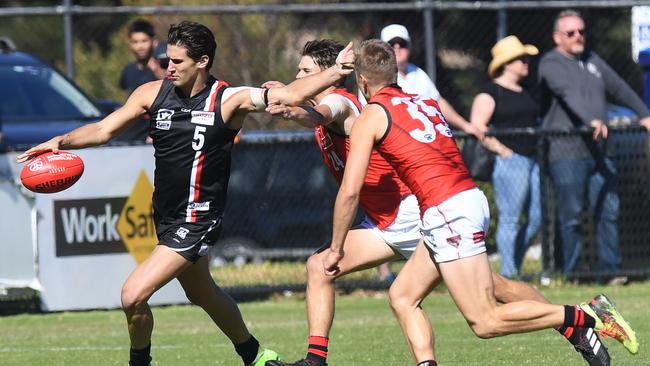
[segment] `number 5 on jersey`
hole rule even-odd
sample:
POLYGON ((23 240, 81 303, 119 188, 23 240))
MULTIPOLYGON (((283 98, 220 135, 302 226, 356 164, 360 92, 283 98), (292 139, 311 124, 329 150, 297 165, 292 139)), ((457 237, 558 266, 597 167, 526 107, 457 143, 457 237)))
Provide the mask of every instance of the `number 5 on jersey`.
POLYGON ((205 142, 205 138, 204 133, 206 132, 207 128, 203 126, 197 126, 195 127, 194 136, 192 142, 192 148, 196 151, 200 151, 203 147, 205 142))

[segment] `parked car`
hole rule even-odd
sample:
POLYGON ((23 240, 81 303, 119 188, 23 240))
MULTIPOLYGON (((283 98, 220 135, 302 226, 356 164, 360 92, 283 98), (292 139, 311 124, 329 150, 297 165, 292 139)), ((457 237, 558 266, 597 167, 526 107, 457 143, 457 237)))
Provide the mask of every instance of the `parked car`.
POLYGON ((53 68, 37 58, 26 53, 17 51, 9 39, 0 37, 0 93, 0 124, 4 138, 0 146, 0 150, 17 150, 31 146, 91 122, 97 121, 115 107, 116 103, 108 101, 100 106, 94 102, 72 82, 53 68))

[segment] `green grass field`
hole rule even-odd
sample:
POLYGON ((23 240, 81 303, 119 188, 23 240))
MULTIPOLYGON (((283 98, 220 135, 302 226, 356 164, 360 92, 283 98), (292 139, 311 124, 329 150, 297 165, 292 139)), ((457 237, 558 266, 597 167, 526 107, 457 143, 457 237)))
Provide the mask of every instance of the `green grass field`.
MULTIPOLYGON (((69 312, 45 314, 29 314, 0 317, 0 365, 127 365, 128 339, 123 314, 119 310, 109 311, 69 312)), ((581 358, 557 332, 548 330, 487 340, 482 340, 474 336, 448 296, 442 292, 435 292, 423 303, 436 332, 437 359, 441 365, 583 365, 581 358)), ((382 292, 360 292, 338 297, 336 318, 330 342, 330 365, 414 365, 400 330, 387 305, 386 293, 382 292)), ((154 365, 242 365, 230 343, 198 308, 187 306, 171 306, 154 308, 156 323, 153 338, 154 365)), ((292 297, 279 297, 266 301, 241 304, 241 309, 251 330, 264 346, 277 350, 283 358, 291 361, 304 356, 307 332, 303 297, 299 294, 292 297)), ((641 350, 637 356, 630 355, 621 345, 610 339, 604 341, 609 348, 614 365, 649 365, 650 309, 650 281, 619 287, 559 286, 542 290, 555 303, 573 303, 582 301, 599 292, 606 292, 636 329, 641 343, 641 350)))

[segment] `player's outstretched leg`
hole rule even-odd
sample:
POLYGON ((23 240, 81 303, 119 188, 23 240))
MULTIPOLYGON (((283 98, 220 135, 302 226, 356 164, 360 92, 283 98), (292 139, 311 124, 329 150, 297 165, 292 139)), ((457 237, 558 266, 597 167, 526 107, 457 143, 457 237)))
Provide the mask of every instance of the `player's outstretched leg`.
POLYGON ((639 347, 635 332, 619 312, 616 308, 614 304, 606 295, 602 294, 597 296, 587 303, 580 304, 580 308, 596 319, 596 329, 601 335, 611 337, 622 343, 627 350, 633 354, 638 353, 639 347))
POLYGON ((233 343, 235 350, 242 359, 245 365, 256 366, 263 366, 268 360, 278 360, 279 358, 276 352, 262 348, 256 338, 248 331, 236 302, 215 283, 210 273, 207 257, 202 257, 178 275, 178 279, 185 292, 188 299, 194 304, 201 307, 212 319, 215 323, 233 343))
POLYGON ((590 366, 610 366, 610 357, 606 348, 602 343, 599 338, 596 331, 592 328, 566 328, 571 331, 571 335, 567 336, 565 333, 565 337, 573 344, 576 351, 580 353, 590 366))
MULTIPOLYGON (((610 366, 610 357, 606 348, 600 340, 597 333, 591 328, 560 327, 556 330, 565 337, 582 356, 590 366, 610 366)), ((550 303, 536 288, 524 282, 508 279, 498 274, 493 272, 492 275, 495 296, 498 302, 503 303, 526 300, 531 300, 543 303, 550 303)))
POLYGON ((131 344, 129 366, 146 366, 150 364, 151 335, 153 327, 153 316, 147 301, 154 293, 172 279, 185 268, 190 265, 188 261, 167 247, 158 245, 149 257, 134 270, 126 281, 122 288, 121 297, 122 308, 126 316, 131 344))

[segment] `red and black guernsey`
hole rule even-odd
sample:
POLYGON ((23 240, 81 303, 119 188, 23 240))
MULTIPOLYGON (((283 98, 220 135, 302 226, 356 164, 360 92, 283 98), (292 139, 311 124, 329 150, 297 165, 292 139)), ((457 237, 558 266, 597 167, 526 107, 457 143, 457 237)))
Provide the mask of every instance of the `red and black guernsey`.
POLYGON ((396 84, 383 88, 370 99, 369 104, 379 104, 385 111, 388 118, 388 128, 382 139, 377 145, 376 149, 393 167, 401 179, 417 197, 422 215, 429 207, 436 206, 460 192, 476 187, 465 165, 449 128, 435 100, 405 93, 396 84))
POLYGON ((155 153, 155 166, 153 202, 154 212, 158 222, 166 224, 212 220, 222 215, 224 209, 230 172, 231 154, 234 139, 238 132, 225 126, 220 110, 222 94, 229 84, 210 77, 204 89, 192 97, 186 96, 168 80, 164 80, 149 112, 152 117, 150 127, 155 153))
MULTIPOLYGON (((390 164, 373 149, 368 170, 360 195, 359 203, 367 215, 380 229, 384 229, 392 224, 396 217, 402 198, 412 192, 402 183, 390 164)), ((315 128, 316 138, 326 166, 338 182, 341 184, 349 151, 349 138, 320 125, 315 128)), ((357 114, 361 111, 361 106, 356 97, 343 89, 336 89, 334 93, 342 95, 354 103, 357 108, 357 114)))

